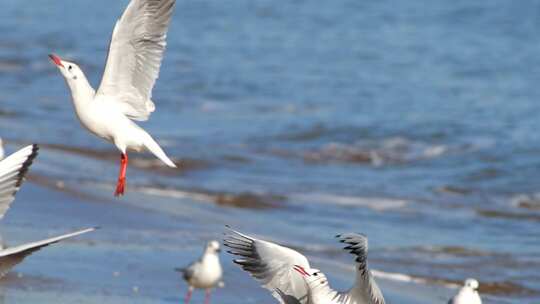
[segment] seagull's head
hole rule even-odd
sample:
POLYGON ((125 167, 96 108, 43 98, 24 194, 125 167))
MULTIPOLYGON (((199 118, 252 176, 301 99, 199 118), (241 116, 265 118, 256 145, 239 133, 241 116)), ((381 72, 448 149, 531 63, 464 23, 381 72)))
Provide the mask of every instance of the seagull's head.
POLYGON ((324 273, 317 269, 312 268, 306 269, 303 267, 299 265, 294 265, 293 269, 297 272, 304 278, 305 282, 309 285, 312 290, 316 289, 318 287, 324 287, 328 285, 328 281, 324 273))
POLYGON ((221 251, 219 242, 215 240, 211 240, 213 241, 209 241, 206 246, 206 250, 204 250, 208 253, 214 253, 216 254, 220 252, 221 251))
POLYGON ((474 290, 477 290, 479 287, 479 283, 476 279, 472 279, 470 278, 466 280, 465 279, 464 286, 470 288, 474 290))
POLYGON ((75 63, 63 60, 58 56, 54 54, 50 54, 49 57, 51 60, 57 67, 68 82, 75 81, 80 78, 84 78, 84 75, 79 67, 75 63))

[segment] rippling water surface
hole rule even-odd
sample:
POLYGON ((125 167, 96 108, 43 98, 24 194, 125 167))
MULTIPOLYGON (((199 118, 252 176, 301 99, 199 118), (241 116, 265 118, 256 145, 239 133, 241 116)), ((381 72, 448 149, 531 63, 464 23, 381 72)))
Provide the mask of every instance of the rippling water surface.
MULTIPOLYGON (((336 286, 345 288, 349 283, 351 259, 333 238, 336 233, 351 231, 365 232, 370 238, 370 261, 390 303, 444 303, 465 277, 479 278, 485 303, 538 303, 540 299, 540 86, 540 7, 536 1, 280 1, 179 1, 169 33, 167 53, 153 95, 158 110, 143 125, 180 164, 180 171, 170 171, 149 155, 134 155, 128 174, 128 195, 120 200, 111 198, 119 160, 117 150, 79 128, 64 81, 46 56, 50 51, 78 62, 94 85, 98 85, 111 28, 127 1, 29 1, 4 0, 0 14, 0 132, 10 152, 29 141, 43 144, 31 177, 3 224, 5 237, 13 243, 84 225, 101 225, 103 229, 87 237, 34 255, 3 282, 5 303, 61 298, 66 302, 179 302, 185 287, 171 269, 196 257, 207 238, 220 238, 225 224, 304 250, 329 275, 336 286)), ((227 286, 216 293, 216 301, 238 304, 238 292, 246 293, 242 303, 272 303, 272 299, 224 256, 227 286)))

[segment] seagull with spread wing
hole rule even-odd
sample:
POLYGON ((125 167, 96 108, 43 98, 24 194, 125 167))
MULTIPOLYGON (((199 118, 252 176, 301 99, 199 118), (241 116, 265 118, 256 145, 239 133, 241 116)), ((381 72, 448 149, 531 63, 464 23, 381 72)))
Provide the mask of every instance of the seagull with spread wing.
POLYGON ((384 304, 385 300, 371 273, 368 268, 367 259, 368 242, 364 235, 352 233, 337 236, 341 242, 348 245, 344 248, 356 256, 356 281, 352 288, 344 292, 339 292, 330 288, 327 280, 323 273, 316 269, 312 269, 306 257, 295 250, 266 241, 257 239, 233 230, 225 239, 223 244, 231 249, 227 252, 240 257, 233 261, 242 267, 242 269, 248 272, 276 297, 281 303, 286 304, 298 303, 303 304, 384 304))
MULTIPOLYGON (((25 175, 37 154, 38 149, 37 145, 30 145, 0 161, 0 220, 5 214, 14 200, 16 192, 18 191, 24 179, 25 175)), ((0 249, 0 277, 5 276, 15 265, 20 263, 25 257, 42 248, 60 241, 95 230, 95 228, 88 228, 70 233, 38 241, 7 248, 0 249)))
POLYGON ((114 27, 110 43, 108 55, 100 86, 97 91, 93 89, 82 71, 75 63, 63 60, 58 56, 53 54, 49 55, 64 77, 71 92, 76 114, 82 125, 93 134, 114 144, 121 151, 121 167, 115 193, 116 197, 124 194, 128 161, 127 150, 139 151, 146 149, 170 167, 176 167, 152 137, 132 120, 145 121, 156 108, 151 99, 151 92, 158 75, 166 43, 167 32, 176 0, 132 0, 114 27))

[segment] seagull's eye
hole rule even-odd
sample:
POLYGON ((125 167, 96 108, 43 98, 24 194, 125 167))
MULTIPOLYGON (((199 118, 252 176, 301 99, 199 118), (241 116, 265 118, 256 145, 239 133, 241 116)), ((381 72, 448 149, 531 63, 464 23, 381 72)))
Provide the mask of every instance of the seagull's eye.
POLYGON ((316 272, 312 274, 315 276, 317 276, 319 274, 316 272))
POLYGON ((72 70, 72 66, 70 65, 68 66, 68 70, 72 71, 70 70, 72 70))

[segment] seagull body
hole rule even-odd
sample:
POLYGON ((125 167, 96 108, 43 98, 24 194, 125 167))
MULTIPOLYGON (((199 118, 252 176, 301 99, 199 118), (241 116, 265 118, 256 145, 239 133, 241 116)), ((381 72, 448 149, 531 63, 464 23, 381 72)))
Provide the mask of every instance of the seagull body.
MULTIPOLYGON (((0 161, 0 220, 5 214, 14 200, 16 192, 18 191, 24 179, 25 175, 37 154, 38 149, 37 145, 32 145, 24 148, 0 161)), ((25 257, 42 248, 60 241, 95 230, 95 228, 87 228, 55 237, 50 238, 13 247, 3 248, 0 251, 0 277, 4 276, 17 264, 21 262, 25 257)))
POLYGON ((459 290, 458 294, 453 297, 453 298, 449 300, 448 304, 482 304, 481 299, 477 290, 478 290, 479 284, 477 280, 473 279, 468 279, 464 282, 464 286, 459 290))
POLYGON ((144 130, 132 121, 134 120, 145 121, 156 108, 151 99, 151 92, 157 78, 166 44, 166 35, 176 0, 132 0, 115 26, 112 35, 106 64, 100 86, 97 91, 91 86, 83 72, 75 63, 63 60, 58 56, 53 54, 49 55, 64 77, 71 93, 76 115, 83 127, 93 134, 114 144, 121 153, 121 166, 115 196, 123 195, 125 188, 125 177, 128 161, 127 152, 148 150, 169 167, 176 167, 152 137, 144 130))
POLYGON ((224 245, 230 248, 229 253, 241 257, 233 261, 248 272, 276 297, 283 304, 385 304, 382 293, 378 287, 367 266, 367 238, 360 234, 346 234, 338 236, 341 242, 347 244, 346 249, 356 256, 356 264, 357 268, 355 285, 349 290, 344 292, 339 292, 330 288, 324 274, 318 270, 311 268, 307 258, 295 250, 266 241, 251 237, 233 230, 231 234, 225 238, 224 245))
POLYGON ((185 279, 189 286, 188 292, 185 299, 185 304, 189 303, 194 288, 204 289, 206 290, 205 299, 205 303, 209 303, 210 292, 212 288, 223 286, 222 277, 222 269, 219 258, 220 247, 218 241, 210 241, 206 246, 204 253, 199 260, 182 269, 176 269, 183 274, 183 278, 185 279))

